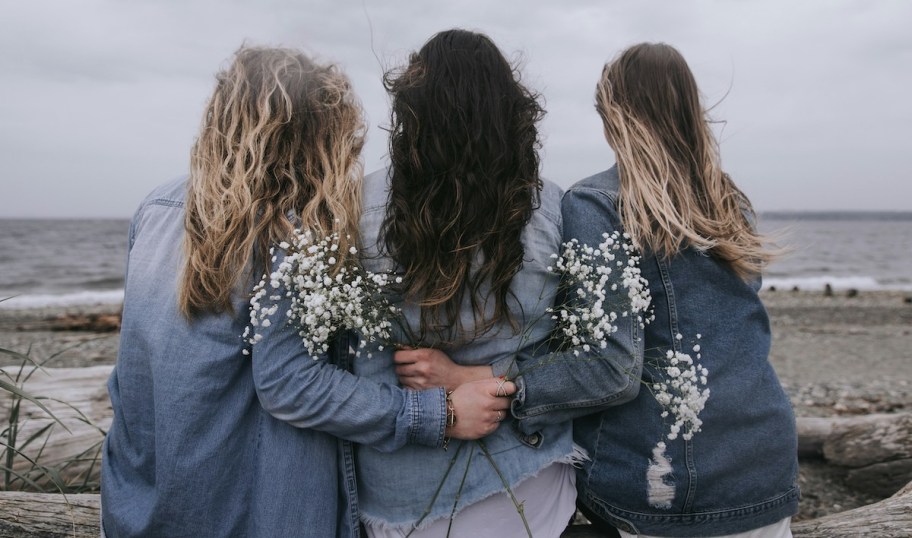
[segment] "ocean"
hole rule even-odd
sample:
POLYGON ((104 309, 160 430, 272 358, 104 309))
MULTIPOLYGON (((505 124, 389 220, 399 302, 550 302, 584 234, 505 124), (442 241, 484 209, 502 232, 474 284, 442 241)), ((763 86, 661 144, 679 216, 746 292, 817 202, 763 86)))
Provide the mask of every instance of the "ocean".
MULTIPOLYGON (((129 221, 125 220, 78 220, 0 219, 0 300, 0 308, 22 308, 95 304, 117 304, 123 299, 123 276, 126 257, 129 221)), ((832 213, 762 213, 759 220, 761 231, 779 235, 779 244, 790 249, 789 253, 769 267, 764 276, 764 288, 822 290, 827 283, 837 290, 912 290, 912 213, 832 213)))

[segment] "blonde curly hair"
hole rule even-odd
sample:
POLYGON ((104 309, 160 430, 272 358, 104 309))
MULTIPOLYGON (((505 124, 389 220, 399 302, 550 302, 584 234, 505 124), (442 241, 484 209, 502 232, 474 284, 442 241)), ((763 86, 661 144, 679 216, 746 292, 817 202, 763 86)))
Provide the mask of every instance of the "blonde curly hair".
POLYGON ((271 245, 287 239, 295 227, 323 234, 338 233, 340 267, 358 238, 362 168, 359 159, 364 140, 363 112, 347 78, 334 65, 320 65, 299 51, 279 48, 243 47, 236 52, 230 66, 217 75, 217 85, 207 105, 199 135, 192 149, 185 220, 184 263, 177 300, 182 313, 189 318, 205 312, 218 313, 232 310, 232 293, 256 272, 269 270, 271 245))

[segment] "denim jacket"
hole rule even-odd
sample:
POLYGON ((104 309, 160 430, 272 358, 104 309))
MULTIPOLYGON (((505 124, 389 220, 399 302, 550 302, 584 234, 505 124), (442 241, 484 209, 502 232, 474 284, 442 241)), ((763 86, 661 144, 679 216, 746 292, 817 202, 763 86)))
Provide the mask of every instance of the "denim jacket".
POLYGON ((108 537, 137 536, 201 537, 272 536, 352 537, 360 534, 351 445, 339 438, 393 450, 409 442, 435 447, 442 444, 445 425, 445 403, 442 389, 417 392, 361 379, 344 370, 351 342, 341 337, 327 357, 307 356, 294 328, 276 321, 247 357, 241 336, 249 319, 246 293, 239 291, 233 301, 234 314, 203 315, 189 323, 177 310, 177 285, 182 263, 185 180, 178 180, 156 190, 142 203, 131 224, 120 352, 108 386, 115 417, 104 444, 102 475, 103 526, 108 537))
MULTIPOLYGON (((651 391, 643 389, 630 404, 607 408, 606 400, 615 399, 621 383, 614 367, 604 367, 600 373, 575 361, 555 361, 534 369, 523 363, 523 397, 515 402, 514 415, 523 419, 523 429, 535 429, 546 423, 574 418, 574 438, 591 456, 578 474, 579 501, 604 520, 627 532, 666 536, 702 536, 738 533, 771 524, 796 513, 799 494, 797 486, 797 439, 792 408, 768 360, 770 329, 766 311, 758 296, 759 279, 747 284, 723 263, 690 248, 666 260, 645 252, 640 266, 649 283, 655 318, 642 329, 635 323, 627 323, 619 330, 609 362, 627 362, 629 354, 644 354, 643 385, 651 387, 656 365, 667 349, 691 354, 699 333, 703 367, 707 367, 710 395, 700 416, 703 428, 690 440, 665 440, 670 472, 660 472, 652 450, 669 428, 651 391), (649 494, 662 490, 670 494, 670 499, 649 494)), ((616 167, 576 183, 562 200, 565 239, 575 238, 591 245, 600 244, 602 233, 621 229, 616 205, 619 181, 616 167)))
MULTIPOLYGON (((483 444, 503 478, 499 477, 481 446, 475 442, 450 441, 448 450, 410 445, 390 453, 383 453, 370 446, 358 446, 356 453, 358 484, 362 519, 373 524, 408 530, 420 521, 425 510, 430 509, 421 524, 449 516, 458 497, 457 511, 504 489, 504 481, 512 486, 554 462, 570 462, 575 455, 570 422, 557 423, 527 434, 517 431, 514 421, 507 419, 494 433, 483 439, 483 444)), ((429 334, 421 345, 443 349, 455 362, 465 365, 488 364, 513 360, 518 350, 539 347, 552 330, 552 321, 544 310, 552 304, 557 288, 557 277, 547 271, 550 255, 558 251, 561 235, 560 188, 547 181, 541 193, 541 203, 523 232, 524 260, 521 270, 512 280, 510 308, 522 331, 516 334, 503 322, 490 332, 455 345, 441 344, 454 339, 452 334, 429 334)), ((394 272, 396 262, 381 253, 379 231, 386 212, 388 197, 388 170, 380 170, 364 177, 362 228, 364 267, 375 272, 394 272)), ((391 349, 355 358, 355 373, 385 383, 397 382, 391 349)), ((412 331, 419 326, 419 310, 415 304, 401 304, 412 331)), ((472 328, 476 324, 467 297, 460 314, 463 327, 472 328)))

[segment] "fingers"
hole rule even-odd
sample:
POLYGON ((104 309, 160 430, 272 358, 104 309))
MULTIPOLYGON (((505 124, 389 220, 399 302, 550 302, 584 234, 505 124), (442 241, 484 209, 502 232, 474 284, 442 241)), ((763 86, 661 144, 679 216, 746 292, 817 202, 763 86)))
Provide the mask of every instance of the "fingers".
POLYGON ((513 382, 509 381, 504 378, 497 378, 490 382, 493 389, 492 395, 498 397, 510 396, 516 392, 516 386, 513 382))
POLYGON ((420 357, 422 350, 418 349, 405 349, 394 352, 394 363, 398 365, 403 364, 412 364, 416 362, 420 357))

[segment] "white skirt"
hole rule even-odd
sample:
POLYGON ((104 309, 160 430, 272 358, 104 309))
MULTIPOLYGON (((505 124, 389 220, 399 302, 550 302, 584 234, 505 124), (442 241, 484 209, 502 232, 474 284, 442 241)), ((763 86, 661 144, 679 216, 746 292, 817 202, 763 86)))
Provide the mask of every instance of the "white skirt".
MULTIPOLYGON (((767 526, 745 532, 720 536, 716 538, 793 538, 790 529, 791 518, 789 517, 767 526)), ((645 535, 641 534, 635 535, 620 530, 618 531, 622 538, 660 538, 650 535, 645 535)))
MULTIPOLYGON (((459 511, 452 520, 446 518, 438 520, 419 530, 394 530, 376 525, 365 525, 369 538, 403 538, 407 535, 411 538, 457 538, 461 537, 484 538, 524 537, 528 534, 514 503, 505 491, 486 498, 459 511)), ((522 481, 512 489, 517 501, 523 504, 525 517, 534 538, 558 538, 569 523, 575 512, 576 491, 575 484, 575 468, 569 464, 554 463, 543 469, 535 476, 522 481)))

